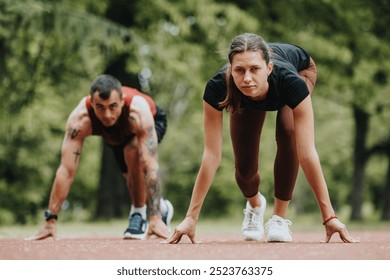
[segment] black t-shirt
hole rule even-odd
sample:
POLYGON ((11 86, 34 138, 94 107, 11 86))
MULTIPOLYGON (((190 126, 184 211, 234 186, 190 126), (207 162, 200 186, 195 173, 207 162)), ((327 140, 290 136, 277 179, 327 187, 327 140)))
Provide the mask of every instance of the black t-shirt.
MULTIPOLYGON (((252 108, 267 111, 273 111, 278 110, 286 105, 293 109, 303 100, 309 95, 308 89, 303 79, 299 76, 298 72, 308 67, 310 62, 310 56, 305 50, 295 45, 284 43, 269 43, 268 45, 273 51, 271 59, 274 65, 272 72, 268 78, 269 88, 266 99, 259 101, 254 101, 242 94, 241 108, 252 108)), ((218 110, 223 110, 218 103, 223 101, 226 97, 226 70, 228 63, 220 69, 216 75, 210 79, 206 85, 203 98, 208 104, 218 110)))

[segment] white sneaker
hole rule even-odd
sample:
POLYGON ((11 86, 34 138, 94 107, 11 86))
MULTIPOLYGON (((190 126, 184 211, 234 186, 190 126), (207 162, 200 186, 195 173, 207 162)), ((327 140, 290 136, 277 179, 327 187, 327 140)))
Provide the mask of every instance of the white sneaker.
POLYGON ((160 200, 160 209, 162 217, 162 221, 170 228, 170 223, 173 217, 174 213, 174 209, 172 204, 169 200, 162 198, 160 200))
POLYGON ((266 198, 262 195, 260 196, 261 202, 261 207, 252 208, 247 201, 246 207, 243 212, 244 212, 244 220, 242 226, 242 234, 245 240, 249 241, 253 240, 258 242, 264 238, 264 214, 266 207, 266 198))
POLYGON ((273 215, 272 217, 267 223, 265 227, 266 235, 266 241, 269 242, 290 242, 293 240, 291 231, 289 230, 289 226, 293 223, 289 220, 285 219, 277 215, 273 215))

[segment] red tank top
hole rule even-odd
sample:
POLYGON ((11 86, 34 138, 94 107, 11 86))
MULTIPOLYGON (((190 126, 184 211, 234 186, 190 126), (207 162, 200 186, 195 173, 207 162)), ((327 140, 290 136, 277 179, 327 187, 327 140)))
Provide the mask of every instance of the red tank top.
POLYGON ((124 100, 124 104, 120 117, 114 125, 110 127, 105 127, 97 117, 92 107, 90 97, 89 95, 86 99, 86 105, 91 122, 92 126, 92 135, 102 136, 107 143, 111 145, 117 145, 125 143, 131 139, 134 135, 130 130, 130 126, 128 120, 129 115, 130 111, 130 107, 133 97, 137 95, 145 98, 149 105, 151 109, 153 116, 155 116, 157 112, 156 106, 154 102, 151 97, 133 88, 127 87, 122 87, 122 91, 124 100))

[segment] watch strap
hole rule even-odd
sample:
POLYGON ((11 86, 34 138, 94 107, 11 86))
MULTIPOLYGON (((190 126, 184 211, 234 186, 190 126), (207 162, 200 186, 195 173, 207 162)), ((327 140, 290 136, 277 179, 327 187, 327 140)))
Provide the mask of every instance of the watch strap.
POLYGON ((52 219, 58 220, 58 216, 57 214, 53 214, 49 211, 51 210, 46 210, 44 214, 45 220, 48 221, 52 219))

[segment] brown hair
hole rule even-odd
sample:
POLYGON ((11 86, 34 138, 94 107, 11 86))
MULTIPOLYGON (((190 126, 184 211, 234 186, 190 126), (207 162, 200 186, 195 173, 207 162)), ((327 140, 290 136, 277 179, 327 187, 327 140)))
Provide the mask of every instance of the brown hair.
MULTIPOLYGON (((230 46, 228 57, 231 66, 231 64, 233 59, 236 54, 241 53, 248 51, 259 51, 262 57, 266 62, 268 64, 271 58, 271 52, 265 40, 259 35, 254 34, 250 33, 244 33, 234 38, 230 46)), ((231 74, 231 67, 227 67, 226 74, 227 94, 225 100, 219 103, 220 106, 225 108, 227 111, 231 111, 233 112, 240 107, 241 101, 241 95, 239 94, 239 90, 235 84, 233 78, 231 74)))

